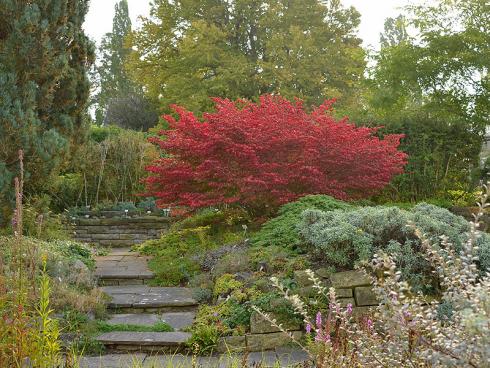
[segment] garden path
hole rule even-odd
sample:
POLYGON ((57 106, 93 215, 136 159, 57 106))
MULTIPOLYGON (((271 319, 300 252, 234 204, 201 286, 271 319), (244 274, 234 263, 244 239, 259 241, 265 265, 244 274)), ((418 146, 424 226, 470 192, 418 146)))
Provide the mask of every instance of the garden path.
POLYGON ((105 256, 96 257, 96 274, 101 288, 110 298, 108 309, 111 314, 107 322, 114 327, 116 331, 104 333, 98 336, 97 340, 107 347, 109 354, 98 357, 82 357, 80 368, 129 368, 133 367, 150 368, 170 367, 181 368, 191 367, 216 368, 235 366, 237 362, 246 361, 248 366, 258 366, 259 362, 267 366, 271 366, 278 362, 284 367, 303 362, 308 358, 304 352, 289 348, 279 348, 275 350, 244 355, 224 356, 191 357, 180 354, 191 336, 185 329, 193 324, 198 305, 192 296, 191 289, 182 287, 155 287, 150 285, 155 275, 149 270, 147 263, 150 258, 120 247, 105 256), (157 326, 159 322, 165 322, 173 328, 173 332, 133 332, 123 331, 127 325, 148 327, 157 326))
POLYGON ((155 275, 149 270, 147 263, 149 258, 127 249, 115 249, 108 255, 96 258, 96 274, 102 289, 110 298, 108 309, 111 315, 107 322, 114 327, 116 331, 101 334, 97 339, 101 343, 110 351, 121 352, 129 351, 134 352, 176 352, 182 349, 191 335, 181 330, 191 325, 194 319, 197 308, 197 303, 192 297, 191 289, 172 287, 168 288, 148 286, 155 275), (142 328, 156 326, 160 322, 165 322, 173 328, 173 332, 148 332, 138 331, 132 332, 122 331, 129 328, 120 328, 121 332, 116 330, 123 325, 137 326, 142 328))

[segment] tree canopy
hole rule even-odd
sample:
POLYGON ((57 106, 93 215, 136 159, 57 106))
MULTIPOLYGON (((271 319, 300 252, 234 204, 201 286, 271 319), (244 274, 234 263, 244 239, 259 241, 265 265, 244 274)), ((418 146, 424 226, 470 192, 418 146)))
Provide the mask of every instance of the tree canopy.
POLYGON ((93 82, 97 90, 94 101, 96 108, 96 123, 101 124, 114 124, 126 128, 138 130, 146 130, 158 123, 158 117, 155 106, 144 95, 141 84, 131 80, 127 70, 128 59, 133 51, 128 39, 132 29, 127 0, 121 0, 115 4, 115 12, 112 32, 105 35, 99 49, 99 62, 96 68, 93 82))
POLYGON ((166 117, 171 126, 163 138, 153 138, 166 155, 147 168, 151 175, 147 178, 148 195, 156 197, 161 206, 177 205, 195 208, 225 204, 240 204, 259 214, 274 212, 280 205, 309 194, 327 194, 340 199, 362 198, 371 195, 388 184, 393 176, 402 172, 406 161, 406 154, 397 150, 401 135, 386 135, 383 140, 375 136, 376 129, 355 126, 344 119, 336 122, 331 113, 331 101, 325 102, 310 113, 306 112, 301 102, 292 103, 282 97, 266 95, 261 97, 259 103, 215 99, 216 112, 204 114, 204 122, 199 121, 194 114, 181 107, 174 107, 180 119, 176 120, 171 116, 166 117))
POLYGON ((209 111, 214 105, 209 97, 246 98, 253 100, 263 93, 277 93, 291 99, 295 97, 303 99, 306 105, 320 104, 327 98, 338 98, 340 106, 354 103, 365 66, 364 53, 356 33, 360 20, 360 14, 353 8, 344 8, 338 0, 321 1, 317 0, 294 1, 278 0, 200 0, 180 1, 158 0, 153 3, 150 18, 146 19, 141 29, 132 33, 132 44, 136 51, 132 56, 128 67, 134 79, 142 82, 150 97, 159 100, 164 108, 175 103, 183 105, 195 112, 209 111))
POLYGON ((11 194, 12 179, 18 172, 18 149, 24 149, 26 168, 26 193, 43 187, 52 173, 57 170, 69 154, 85 125, 86 110, 90 87, 86 73, 94 58, 93 46, 81 29, 88 6, 88 0, 41 0, 34 2, 21 2, 13 0, 3 0, 0 9, 0 200, 11 194))
POLYGON ((378 125, 384 125, 388 133, 404 133, 406 137, 401 146, 410 156, 407 172, 396 180, 397 196, 403 199, 418 200, 436 195, 443 195, 447 189, 471 189, 472 175, 476 177, 484 129, 490 122, 490 88, 488 71, 490 67, 490 4, 484 0, 460 0, 452 1, 440 0, 433 4, 407 8, 404 15, 386 22, 385 32, 381 37, 381 51, 375 55, 374 66, 369 70, 370 74, 365 102, 366 120, 372 120, 378 125), (406 29, 412 29, 409 35, 406 29))

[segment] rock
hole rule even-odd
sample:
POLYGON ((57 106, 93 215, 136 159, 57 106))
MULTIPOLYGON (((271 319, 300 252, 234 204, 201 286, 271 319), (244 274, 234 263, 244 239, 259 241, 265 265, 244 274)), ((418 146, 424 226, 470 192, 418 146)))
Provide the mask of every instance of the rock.
MULTIPOLYGON (((291 344, 293 342, 291 338, 282 332, 275 332, 277 333, 261 334, 254 334, 246 336, 247 344, 247 351, 258 351, 271 350, 283 346, 291 344)), ((300 331, 291 332, 295 340, 300 340, 304 334, 300 331)))
POLYGON ((331 274, 330 279, 334 288, 352 288, 360 286, 367 286, 371 285, 371 281, 370 277, 361 271, 353 270, 352 271, 348 271, 337 273, 331 274))
POLYGON ((81 272, 87 272, 88 274, 89 270, 88 267, 80 260, 76 259, 72 266, 74 271, 81 272))
POLYGON ((180 332, 127 332, 117 331, 115 332, 103 333, 97 337, 97 341, 107 346, 115 345, 128 346, 183 346, 190 339, 191 335, 190 333, 180 332))
POLYGON ((367 286, 369 287, 359 287, 355 288, 354 292, 357 306, 374 306, 379 304, 378 299, 377 301, 376 295, 373 291, 372 287, 367 286))
POLYGON ((247 347, 246 344, 246 336, 230 336, 224 337, 219 339, 216 349, 216 353, 222 353, 241 352, 245 351, 247 347))
POLYGON ((316 270, 315 269, 315 274, 320 277, 326 279, 328 279, 331 275, 333 273, 331 269, 332 268, 320 268, 316 270))
POLYGON ((260 261, 257 266, 257 270, 260 272, 265 272, 267 273, 271 271, 271 270, 267 262, 263 261, 260 261))
POLYGON ((339 302, 340 306, 344 308, 348 306, 350 303, 353 306, 355 306, 355 302, 354 298, 341 298, 337 300, 339 302))
MULTIPOLYGON (((270 322, 265 319, 262 315, 256 312, 253 312, 250 319, 250 329, 252 334, 266 334, 274 332, 279 332, 280 330, 274 326, 272 326, 270 322)), ((296 331, 301 329, 300 325, 296 323, 290 321, 282 323, 283 328, 289 331, 296 331)), ((270 314, 271 318, 277 318, 272 314, 270 314)))
POLYGON ((294 271, 294 279, 296 283, 299 288, 308 287, 313 285, 313 282, 305 271, 294 271))
POLYGON ((250 280, 253 276, 254 275, 250 272, 239 272, 235 274, 235 279, 242 282, 246 282, 250 280))
POLYGON ((352 298, 353 296, 353 290, 351 289, 336 289, 335 291, 337 298, 352 298))
POLYGON ((304 298, 313 298, 318 295, 318 290, 313 287, 314 286, 310 286, 308 287, 302 287, 296 290, 294 290, 295 293, 304 298))
MULTIPOLYGON (((84 356, 80 357, 79 364, 80 368, 107 368, 136 367, 143 367, 143 363, 148 355, 141 353, 134 353, 132 354, 108 354, 100 356, 84 356)), ((167 367, 167 365, 162 365, 162 367, 167 367)))

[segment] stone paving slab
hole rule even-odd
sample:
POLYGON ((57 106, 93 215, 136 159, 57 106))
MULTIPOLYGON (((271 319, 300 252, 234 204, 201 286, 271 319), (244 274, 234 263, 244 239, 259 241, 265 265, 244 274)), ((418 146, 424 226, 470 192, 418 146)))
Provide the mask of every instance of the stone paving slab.
POLYGON ((80 360, 80 368, 127 368, 140 367, 143 365, 144 361, 147 356, 146 354, 110 354, 97 357, 82 357, 80 360))
POLYGON ((163 321, 167 323, 176 330, 181 330, 187 327, 191 326, 195 318, 196 314, 195 312, 171 312, 167 313, 163 313, 161 316, 163 321))
POLYGON ((102 287, 101 290, 113 298, 109 304, 109 308, 155 308, 178 307, 183 307, 196 306, 197 303, 192 296, 192 292, 190 288, 168 287, 151 287, 144 285, 131 285, 127 286, 112 286, 102 287))
MULTIPOLYGON (((80 368, 130 368, 134 367, 153 368, 229 368, 233 366, 239 366, 243 359, 243 354, 233 355, 193 357, 180 354, 161 355, 129 354, 120 354, 118 355, 106 355, 99 357, 85 357, 81 359, 80 368)), ((275 351, 269 351, 258 353, 252 353, 247 356, 247 365, 250 367, 256 366, 260 363, 267 367, 273 367, 278 361, 281 367, 294 367, 308 360, 308 355, 303 351, 293 348, 282 348, 275 351)))
POLYGON ((130 280, 128 279, 141 280, 151 279, 154 277, 154 273, 148 269, 148 261, 152 257, 143 256, 136 252, 131 252, 130 249, 124 248, 125 249, 113 250, 107 255, 96 257, 96 269, 95 273, 98 278, 102 280, 107 279, 119 279, 130 280))
POLYGON ((180 330, 191 325, 195 317, 195 312, 168 312, 170 313, 154 314, 145 313, 137 314, 115 314, 106 322, 113 325, 118 324, 123 324, 147 326, 152 326, 159 322, 165 322, 171 326, 175 330, 180 330))
POLYGON ((110 325, 126 324, 130 325, 147 326, 152 326, 162 321, 161 315, 155 314, 148 314, 143 313, 139 314, 113 314, 110 319, 105 322, 110 325))
POLYGON ((191 336, 191 333, 179 332, 127 332, 120 331, 116 332, 112 332, 101 334, 96 340, 105 345, 114 346, 133 346, 142 347, 146 346, 165 347, 177 347, 181 346, 187 342, 191 336))

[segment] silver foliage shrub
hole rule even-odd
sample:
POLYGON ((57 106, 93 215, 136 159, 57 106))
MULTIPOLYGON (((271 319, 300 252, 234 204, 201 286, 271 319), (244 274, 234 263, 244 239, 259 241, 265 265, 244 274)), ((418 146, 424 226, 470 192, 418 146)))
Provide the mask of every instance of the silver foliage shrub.
MULTIPOLYGON (((363 260, 369 259, 377 252, 384 251, 393 256, 404 278, 417 290, 435 292, 438 287, 434 282, 432 275, 432 268, 421 252, 422 241, 417 237, 414 228, 419 229, 434 244, 442 244, 441 236, 445 236, 454 246, 456 251, 460 251, 463 245, 468 239, 470 228, 470 223, 460 216, 455 215, 445 209, 425 203, 421 203, 409 211, 394 207, 362 207, 355 210, 339 210, 327 211, 309 210, 304 212, 299 228, 301 235, 309 246, 308 250, 321 261, 340 268, 351 268, 363 260), (407 227, 408 223, 413 223, 414 227, 407 227)), ((482 234, 477 241, 479 248, 479 265, 481 271, 490 267, 490 235, 482 234)))

